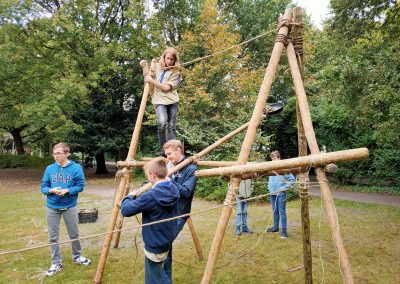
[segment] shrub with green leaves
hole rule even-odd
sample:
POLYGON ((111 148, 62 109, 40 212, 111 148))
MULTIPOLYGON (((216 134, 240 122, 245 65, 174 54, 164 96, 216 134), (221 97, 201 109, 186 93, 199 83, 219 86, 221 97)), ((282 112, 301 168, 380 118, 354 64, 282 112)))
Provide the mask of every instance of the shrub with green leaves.
POLYGON ((54 161, 52 157, 41 157, 33 155, 33 156, 26 154, 22 155, 18 155, 5 153, 6 154, 0 154, 0 168, 31 168, 40 169, 45 167, 54 161))

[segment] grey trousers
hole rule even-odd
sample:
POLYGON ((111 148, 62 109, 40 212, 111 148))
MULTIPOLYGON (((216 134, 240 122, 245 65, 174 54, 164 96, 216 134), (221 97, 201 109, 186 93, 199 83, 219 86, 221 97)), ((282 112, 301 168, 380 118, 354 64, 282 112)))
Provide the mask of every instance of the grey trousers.
MULTIPOLYGON (((79 238, 78 223, 78 212, 75 206, 67 209, 58 209, 46 208, 46 215, 48 227, 49 239, 49 243, 54 245, 50 245, 50 251, 52 259, 52 264, 62 264, 62 257, 61 253, 60 246, 57 244, 59 240, 60 222, 61 216, 63 217, 70 239, 74 239, 79 238)), ((73 260, 81 255, 81 248, 80 241, 78 240, 71 243, 72 250, 72 254, 73 260)))

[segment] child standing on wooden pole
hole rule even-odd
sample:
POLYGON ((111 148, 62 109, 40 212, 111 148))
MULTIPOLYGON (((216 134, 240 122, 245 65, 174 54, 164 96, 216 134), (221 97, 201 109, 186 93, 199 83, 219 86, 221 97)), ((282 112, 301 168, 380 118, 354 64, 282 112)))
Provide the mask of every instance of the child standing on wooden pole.
POLYGON ((176 89, 179 83, 179 68, 180 66, 178 53, 173 47, 168 47, 161 56, 159 62, 156 67, 156 79, 154 79, 149 75, 145 77, 145 81, 154 85, 154 89, 152 97, 152 104, 154 105, 156 112, 158 124, 158 139, 160 150, 159 155, 165 156, 164 152, 162 148, 165 142, 176 138, 176 125, 179 97, 176 89))
MULTIPOLYGON (((121 207, 121 213, 125 218, 142 212, 142 223, 144 224, 177 216, 178 212, 177 204, 180 196, 177 188, 172 181, 166 179, 167 173, 167 159, 160 157, 149 162, 145 169, 148 180, 154 184, 153 188, 137 198, 135 195, 137 191, 132 192, 122 200, 121 207)), ((161 223, 143 227, 142 232, 144 244, 145 264, 145 284, 162 283, 172 283, 171 278, 166 275, 164 268, 164 262, 172 245, 175 236, 176 226, 176 220, 161 223)))

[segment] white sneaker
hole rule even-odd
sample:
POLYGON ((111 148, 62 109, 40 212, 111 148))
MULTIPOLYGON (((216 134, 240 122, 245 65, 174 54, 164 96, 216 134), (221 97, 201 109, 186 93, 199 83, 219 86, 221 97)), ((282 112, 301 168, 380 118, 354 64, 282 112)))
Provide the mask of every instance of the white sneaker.
POLYGON ((62 264, 52 264, 48 271, 47 270, 46 276, 53 276, 58 272, 62 270, 63 268, 62 264))
POLYGON ((79 258, 73 259, 73 263, 87 266, 88 265, 92 262, 87 258, 81 255, 82 256, 77 257, 79 258))

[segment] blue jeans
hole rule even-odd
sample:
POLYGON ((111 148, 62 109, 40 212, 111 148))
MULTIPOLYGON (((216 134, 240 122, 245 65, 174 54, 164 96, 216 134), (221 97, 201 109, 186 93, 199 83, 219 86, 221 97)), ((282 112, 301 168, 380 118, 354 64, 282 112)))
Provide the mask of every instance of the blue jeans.
POLYGON ((163 145, 168 141, 176 138, 176 125, 178 106, 178 102, 170 105, 155 105, 158 124, 158 139, 161 150, 163 145))
MULTIPOLYGON (((172 244, 165 262, 164 260, 164 268, 165 274, 168 279, 172 279, 172 244)), ((180 218, 176 220, 177 224, 176 232, 175 234, 174 241, 178 235, 183 228, 186 222, 186 219, 180 218)))
POLYGON ((247 225, 247 214, 248 202, 246 201, 242 201, 238 198, 237 197, 236 210, 236 227, 239 228, 242 226, 242 227, 246 227, 247 225))
POLYGON ((171 279, 167 280, 169 279, 165 276, 165 270, 164 272, 163 266, 164 262, 154 262, 145 256, 145 284, 156 284, 161 283, 170 284, 172 283, 171 279))
POLYGON ((274 214, 274 228, 277 229, 279 228, 279 219, 281 219, 282 227, 282 231, 286 231, 287 229, 287 225, 286 204, 286 192, 282 192, 278 194, 280 195, 270 195, 270 199, 272 207, 274 214))

